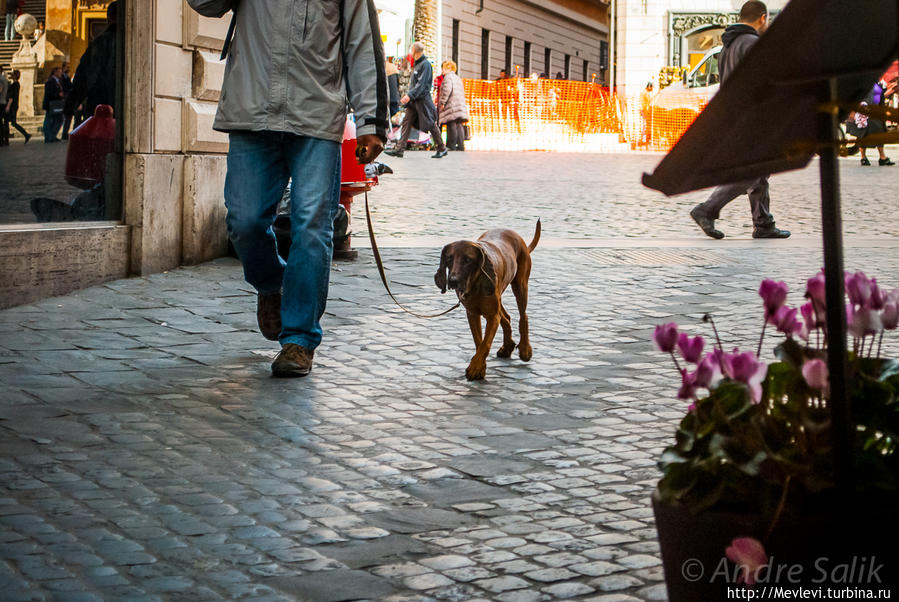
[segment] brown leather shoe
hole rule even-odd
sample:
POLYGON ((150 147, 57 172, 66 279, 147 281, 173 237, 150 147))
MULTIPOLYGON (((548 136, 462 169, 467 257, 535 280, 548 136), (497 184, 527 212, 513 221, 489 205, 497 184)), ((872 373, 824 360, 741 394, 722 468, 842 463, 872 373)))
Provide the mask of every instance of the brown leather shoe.
POLYGON ((312 363, 314 352, 301 346, 296 344, 289 343, 284 345, 272 364, 272 374, 276 377, 301 377, 309 374, 312 368, 312 363))
POLYGON ((282 328, 281 321, 281 292, 264 295, 260 293, 257 297, 257 321, 260 331, 267 340, 277 341, 282 328))

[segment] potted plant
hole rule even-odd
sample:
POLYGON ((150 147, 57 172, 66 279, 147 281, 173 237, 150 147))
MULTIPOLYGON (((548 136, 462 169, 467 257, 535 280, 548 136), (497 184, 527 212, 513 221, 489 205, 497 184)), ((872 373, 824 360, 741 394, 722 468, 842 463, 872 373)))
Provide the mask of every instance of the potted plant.
POLYGON ((657 347, 671 356, 682 380, 677 396, 690 404, 675 433, 675 442, 664 450, 659 462, 663 475, 652 498, 669 596, 672 601, 724 600, 734 596, 734 586, 820 588, 820 597, 827 598, 826 588, 867 588, 889 590, 899 577, 897 558, 899 494, 899 362, 881 356, 884 332, 896 329, 899 318, 899 289, 887 293, 861 272, 845 276, 847 322, 853 345, 848 355, 848 400, 852 409, 853 439, 851 443, 854 481, 849 491, 841 491, 835 484, 828 374, 823 271, 807 281, 804 306, 788 307, 786 283, 764 280, 759 290, 764 306, 762 331, 755 351, 726 350, 710 315, 704 317, 714 331, 715 344, 708 350, 704 338, 680 332, 676 324, 659 325, 652 336, 657 347), (775 361, 767 364, 760 359, 765 333, 775 329, 784 339, 775 347, 775 361))

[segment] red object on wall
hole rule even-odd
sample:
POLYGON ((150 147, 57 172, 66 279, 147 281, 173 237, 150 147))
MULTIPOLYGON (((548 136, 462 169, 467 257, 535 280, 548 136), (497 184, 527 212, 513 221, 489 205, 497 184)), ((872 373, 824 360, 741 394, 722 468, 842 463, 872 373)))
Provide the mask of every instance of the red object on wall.
POLYGON ((73 186, 87 190, 104 181, 105 175, 106 156, 115 150, 115 121, 112 107, 108 105, 98 105, 93 116, 88 119, 69 134, 65 171, 66 181, 73 186))

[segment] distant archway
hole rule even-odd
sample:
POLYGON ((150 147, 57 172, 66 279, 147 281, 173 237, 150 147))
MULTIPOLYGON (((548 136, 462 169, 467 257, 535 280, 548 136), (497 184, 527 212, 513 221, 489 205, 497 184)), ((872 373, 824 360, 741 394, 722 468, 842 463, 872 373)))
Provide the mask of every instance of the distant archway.
POLYGON ((686 12, 680 12, 670 11, 668 32, 669 40, 669 49, 668 64, 674 66, 691 66, 690 54, 702 54, 717 44, 723 30, 729 25, 738 22, 738 13, 686 12))

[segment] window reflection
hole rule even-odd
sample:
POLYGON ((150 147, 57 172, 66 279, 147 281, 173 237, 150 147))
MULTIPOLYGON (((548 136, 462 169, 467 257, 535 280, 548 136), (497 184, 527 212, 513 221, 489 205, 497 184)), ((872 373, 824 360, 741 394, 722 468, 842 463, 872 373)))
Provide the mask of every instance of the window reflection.
POLYGON ((14 39, 0 41, 0 66, 4 67, 0 81, 0 98, 6 111, 0 127, 0 225, 59 222, 120 220, 121 215, 121 170, 117 94, 121 49, 121 30, 117 25, 121 2, 74 2, 68 12, 56 7, 48 13, 45 2, 23 1, 14 23, 14 39), (8 91, 5 100, 2 93, 5 86, 8 91))

